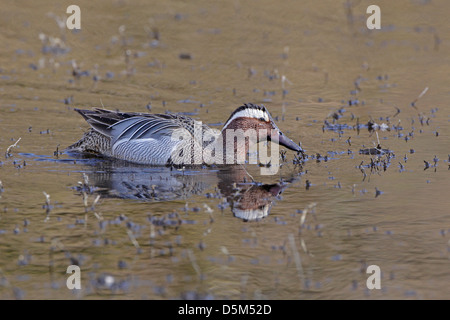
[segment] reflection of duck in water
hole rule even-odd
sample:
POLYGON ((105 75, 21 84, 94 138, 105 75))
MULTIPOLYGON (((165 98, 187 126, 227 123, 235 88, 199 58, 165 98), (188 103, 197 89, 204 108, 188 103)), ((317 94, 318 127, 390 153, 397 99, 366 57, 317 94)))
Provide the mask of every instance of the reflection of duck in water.
POLYGON ((264 218, 269 214, 273 202, 282 192, 286 188, 287 184, 278 183, 274 184, 235 184, 231 185, 219 183, 219 187, 222 194, 230 204, 233 215, 246 221, 258 220, 264 218), (227 187, 221 189, 221 185, 227 187))
POLYGON ((233 166, 216 170, 209 169, 195 170, 173 170, 167 167, 157 167, 149 168, 128 163, 107 160, 105 161, 95 161, 95 170, 87 173, 89 184, 93 185, 91 189, 105 197, 132 199, 155 202, 187 199, 193 195, 205 195, 207 191, 217 186, 219 192, 218 196, 225 198, 235 216, 247 221, 260 219, 265 217, 269 214, 273 202, 292 181, 269 184, 260 184, 253 182, 247 182, 250 180, 245 170, 241 167, 233 166))
POLYGON ((273 202, 294 179, 289 181, 264 184, 254 182, 249 182, 249 177, 246 171, 243 167, 233 167, 232 170, 218 172, 219 180, 218 187, 222 196, 226 198, 228 203, 230 204, 231 210, 235 216, 244 220, 248 221, 261 219, 265 217, 269 214, 273 202))
POLYGON ((248 188, 239 190, 230 200, 231 204, 232 204, 231 209, 234 215, 235 216, 244 220, 249 221, 262 219, 268 215, 272 206, 273 201, 280 195, 286 186, 279 183, 275 184, 252 185, 248 188))
POLYGON ((303 153, 303 149, 282 133, 265 107, 251 104, 245 104, 234 111, 229 118, 220 133, 195 120, 185 116, 174 114, 125 113, 101 109, 89 110, 82 110, 76 109, 92 127, 78 142, 68 147, 67 151, 74 151, 98 154, 135 163, 151 165, 167 165, 174 164, 181 165, 204 164, 228 164, 243 163, 238 160, 245 158, 249 150, 253 150, 257 143, 263 141, 272 141, 291 150, 303 153), (244 147, 236 140, 238 131, 244 133, 247 140, 244 147))

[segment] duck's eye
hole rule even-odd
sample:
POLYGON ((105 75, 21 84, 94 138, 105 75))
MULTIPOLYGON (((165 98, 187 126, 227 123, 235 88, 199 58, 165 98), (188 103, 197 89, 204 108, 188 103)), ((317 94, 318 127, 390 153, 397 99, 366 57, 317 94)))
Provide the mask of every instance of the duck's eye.
POLYGON ((258 119, 261 121, 264 121, 265 123, 265 119, 262 117, 258 119))

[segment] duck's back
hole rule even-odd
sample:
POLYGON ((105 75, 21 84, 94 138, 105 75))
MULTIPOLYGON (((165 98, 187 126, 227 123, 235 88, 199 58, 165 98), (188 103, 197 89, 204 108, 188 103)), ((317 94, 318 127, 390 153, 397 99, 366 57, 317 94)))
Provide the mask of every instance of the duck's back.
MULTIPOLYGON (((73 151, 95 153, 137 163, 160 165, 171 163, 174 152, 178 151, 178 160, 182 162, 192 162, 190 153, 183 155, 183 143, 195 143, 194 139, 189 142, 187 138, 193 138, 196 121, 186 116, 172 114, 124 113, 101 109, 83 110, 76 109, 92 127, 79 141, 69 147, 67 151, 73 151), (177 136, 183 136, 184 139, 174 139, 174 133, 178 133, 177 136)), ((201 125, 204 131, 208 126, 201 125)))

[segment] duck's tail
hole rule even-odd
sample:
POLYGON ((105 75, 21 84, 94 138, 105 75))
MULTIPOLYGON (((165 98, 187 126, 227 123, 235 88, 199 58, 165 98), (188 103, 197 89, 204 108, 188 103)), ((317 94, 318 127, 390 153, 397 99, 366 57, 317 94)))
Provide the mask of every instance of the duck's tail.
POLYGON ((108 137, 98 132, 91 128, 86 132, 85 132, 83 136, 80 140, 66 148, 65 151, 72 152, 93 153, 105 155, 109 155, 111 148, 111 139, 108 137))

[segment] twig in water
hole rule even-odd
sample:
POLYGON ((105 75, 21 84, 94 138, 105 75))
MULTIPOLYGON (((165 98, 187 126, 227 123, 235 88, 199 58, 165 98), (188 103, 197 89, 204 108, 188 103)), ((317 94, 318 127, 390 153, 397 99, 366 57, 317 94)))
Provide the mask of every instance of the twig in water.
POLYGON ((99 195, 97 195, 97 196, 94 200, 91 206, 91 209, 94 213, 95 217, 99 220, 103 220, 103 219, 102 215, 96 212, 95 207, 95 206, 98 202, 101 196, 99 195))
POLYGON ((312 257, 314 257, 314 255, 310 252, 308 250, 306 246, 306 244, 303 238, 300 238, 301 242, 301 246, 305 253, 312 257))
POLYGON ((46 217, 44 221, 45 222, 49 220, 49 216, 51 209, 50 199, 50 195, 43 191, 43 193, 45 196, 46 198, 45 203, 46 204, 42 207, 46 209, 46 217))
POLYGON ((314 203, 309 204, 304 210, 303 208, 302 215, 300 221, 300 225, 303 226, 305 222, 307 213, 310 212, 312 212, 312 210, 316 205, 316 203, 312 202, 314 203))
POLYGON ((8 147, 6 151, 5 156, 7 158, 11 156, 10 151, 12 148, 16 147, 18 143, 21 139, 20 137, 16 142, 8 147))
POLYGON ((59 153, 59 148, 60 144, 58 144, 55 151, 54 150, 54 155, 58 160, 59 156, 60 152, 59 153))
POLYGON ((140 247, 136 239, 131 231, 131 229, 130 231, 128 228, 127 233, 131 241, 136 248, 139 249, 140 247))
POLYGON ((212 216, 213 211, 207 204, 203 204, 204 207, 206 211, 209 215, 210 219, 210 223, 214 222, 213 214, 212 216))
POLYGON ((285 89, 285 82, 286 82, 292 85, 293 83, 288 79, 287 78, 285 75, 282 75, 281 80, 282 85, 282 89, 285 89))
POLYGON ((293 234, 288 234, 288 237, 291 248, 293 255, 294 260, 298 274, 299 278, 300 279, 303 284, 304 282, 304 277, 303 270, 301 262, 301 258, 295 243, 295 240, 293 234))
POLYGON ((418 108, 415 105, 416 102, 428 91, 429 87, 426 87, 420 94, 411 104, 411 106, 415 108, 416 109, 418 108))
POLYGON ((251 181, 256 184, 256 182, 252 176, 251 174, 250 176, 250 174, 247 170, 243 164, 241 164, 241 166, 249 177, 253 180, 251 181))
POLYGON ((196 272, 199 276, 201 275, 201 271, 197 263, 194 255, 191 249, 188 249, 187 251, 189 259, 192 265, 192 266, 196 272))
POLYGON ((399 114, 400 114, 401 111, 398 107, 394 106, 396 109, 396 113, 392 116, 395 117, 399 114))
POLYGON ((376 187, 375 188, 375 198, 376 198, 383 193, 383 192, 376 187))
POLYGON ((92 203, 92 207, 93 209, 99 200, 100 198, 100 195, 96 195, 98 196, 94 199, 93 205, 92 203))

